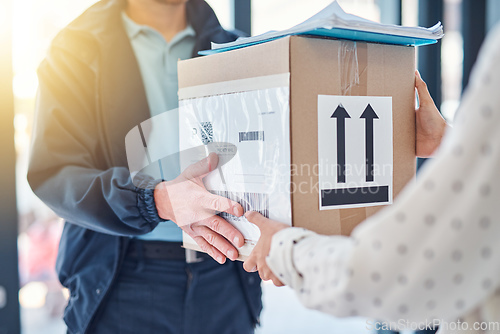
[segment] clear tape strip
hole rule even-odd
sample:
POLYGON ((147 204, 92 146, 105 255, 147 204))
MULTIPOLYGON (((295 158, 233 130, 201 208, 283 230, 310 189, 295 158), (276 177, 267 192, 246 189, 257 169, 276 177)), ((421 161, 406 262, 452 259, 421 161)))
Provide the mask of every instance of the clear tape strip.
POLYGON ((357 42, 349 41, 341 41, 341 44, 338 50, 338 55, 340 82, 341 95, 351 95, 353 87, 360 85, 360 76, 359 67, 357 46, 357 42))

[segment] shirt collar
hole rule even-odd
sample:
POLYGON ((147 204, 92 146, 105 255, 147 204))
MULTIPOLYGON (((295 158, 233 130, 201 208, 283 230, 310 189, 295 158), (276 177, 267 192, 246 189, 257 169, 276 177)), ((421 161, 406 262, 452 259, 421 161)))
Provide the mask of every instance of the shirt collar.
MULTIPOLYGON (((146 25, 141 25, 135 22, 123 11, 121 12, 122 18, 126 32, 130 40, 134 39, 138 34, 144 31, 154 31, 159 34, 156 30, 146 25)), ((175 35, 169 43, 172 44, 177 42, 188 36, 195 36, 196 34, 194 30, 189 23, 186 28, 175 35)))
POLYGON ((124 12, 126 11, 122 11, 121 16, 122 16, 122 20, 124 24, 125 29, 128 36, 131 40, 137 36, 143 29, 147 28, 147 26, 141 25, 138 24, 128 17, 128 15, 124 12))
POLYGON ((196 35, 195 31, 194 30, 191 25, 188 24, 186 28, 178 33, 173 37, 169 43, 171 45, 175 44, 183 40, 184 38, 189 37, 195 37, 196 35))

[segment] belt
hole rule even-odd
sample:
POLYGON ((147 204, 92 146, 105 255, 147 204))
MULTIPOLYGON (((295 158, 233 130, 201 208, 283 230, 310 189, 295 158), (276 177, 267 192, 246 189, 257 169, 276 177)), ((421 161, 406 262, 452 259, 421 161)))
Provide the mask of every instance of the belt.
POLYGON ((182 247, 182 242, 152 241, 132 239, 128 247, 126 254, 127 257, 136 258, 140 258, 162 260, 173 260, 184 261, 188 263, 194 263, 203 261, 211 258, 208 254, 186 249, 182 247))

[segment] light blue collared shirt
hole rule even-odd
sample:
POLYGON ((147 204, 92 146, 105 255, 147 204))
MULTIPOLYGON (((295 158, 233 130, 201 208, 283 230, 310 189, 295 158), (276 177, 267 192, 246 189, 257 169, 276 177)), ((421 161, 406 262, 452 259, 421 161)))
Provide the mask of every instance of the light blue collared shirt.
MULTIPOLYGON (((177 154, 179 150, 179 144, 178 109, 178 99, 177 60, 191 58, 195 44, 195 31, 190 25, 171 39, 168 43, 159 32, 150 27, 137 24, 128 17, 125 12, 122 12, 122 18, 125 30, 129 38, 141 72, 151 116, 153 117, 166 112, 162 120, 161 132, 165 147, 161 150, 177 154)), ((137 238, 147 240, 182 241, 182 231, 173 221, 166 221, 159 224, 153 231, 137 238)), ((165 173, 163 177, 167 180, 172 180, 180 174, 180 165, 173 162, 171 166, 164 166, 165 173)))

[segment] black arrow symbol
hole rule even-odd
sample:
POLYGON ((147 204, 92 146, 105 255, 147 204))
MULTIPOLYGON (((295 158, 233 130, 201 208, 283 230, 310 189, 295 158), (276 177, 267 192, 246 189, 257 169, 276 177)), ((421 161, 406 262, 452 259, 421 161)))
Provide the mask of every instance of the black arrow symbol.
POLYGON ((346 183, 345 170, 345 118, 351 118, 341 103, 339 105, 331 116, 331 118, 337 118, 337 177, 338 183, 346 183))
POLYGON ((366 163, 366 182, 373 182, 374 180, 373 172, 374 160, 374 141, 373 124, 373 120, 379 118, 373 109, 369 103, 360 117, 365 119, 365 141, 366 163))

